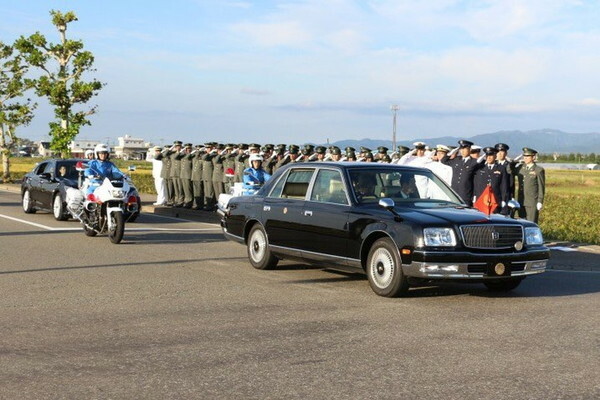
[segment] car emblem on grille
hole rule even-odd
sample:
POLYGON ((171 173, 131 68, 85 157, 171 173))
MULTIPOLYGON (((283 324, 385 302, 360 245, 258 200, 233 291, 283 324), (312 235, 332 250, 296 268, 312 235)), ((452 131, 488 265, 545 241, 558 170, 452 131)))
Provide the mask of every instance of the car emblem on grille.
POLYGON ((502 275, 505 273, 506 269, 505 265, 502 263, 497 263, 494 268, 494 272, 498 275, 502 275))
POLYGON ((499 240, 500 236, 500 234, 498 232, 494 231, 492 233, 492 239, 495 241, 499 240))

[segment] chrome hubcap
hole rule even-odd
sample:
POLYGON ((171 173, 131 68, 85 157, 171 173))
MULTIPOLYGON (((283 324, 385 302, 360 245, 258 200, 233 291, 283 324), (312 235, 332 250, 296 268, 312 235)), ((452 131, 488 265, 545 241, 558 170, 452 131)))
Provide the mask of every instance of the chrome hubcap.
POLYGON ((250 242, 250 255, 253 261, 258 262, 262 261, 264 257, 266 246, 266 238, 262 231, 256 230, 252 236, 250 242))
POLYGON ((24 210, 27 210, 29 208, 30 200, 30 196, 29 191, 27 191, 24 193, 23 200, 23 206, 24 210))
POLYGON ((53 206, 54 216, 58 218, 59 216, 60 218, 61 210, 61 201, 59 196, 55 196, 53 206))
POLYGON ((369 266, 370 276, 372 281, 378 288, 383 289, 387 288, 391 283, 396 271, 396 266, 392 255, 386 248, 380 248, 375 251, 373 255, 369 266))

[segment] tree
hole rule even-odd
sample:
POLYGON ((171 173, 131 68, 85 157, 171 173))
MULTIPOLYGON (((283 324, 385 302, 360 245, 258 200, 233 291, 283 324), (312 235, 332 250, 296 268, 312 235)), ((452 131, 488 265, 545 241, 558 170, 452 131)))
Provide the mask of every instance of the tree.
POLYGON ((50 122, 51 148, 56 151, 60 152, 63 157, 69 154, 68 145, 78 134, 82 126, 91 124, 87 117, 96 112, 96 106, 88 107, 78 111, 73 110, 77 104, 85 105, 105 85, 95 79, 85 82, 81 76, 85 73, 94 72, 93 65, 94 57, 91 52, 83 50, 83 42, 78 40, 70 40, 65 37, 68 24, 77 20, 75 13, 71 11, 64 13, 52 9, 51 13, 52 23, 58 30, 60 37, 60 43, 56 44, 48 43, 46 39, 41 33, 37 32, 27 38, 21 36, 14 45, 22 53, 29 64, 42 70, 42 75, 36 82, 35 89, 37 94, 42 97, 46 97, 53 106, 57 121, 50 122), (52 67, 54 63, 58 64, 57 69, 52 67))
POLYGON ((16 134, 16 127, 23 125, 27 125, 33 117, 33 110, 37 106, 28 99, 19 102, 25 91, 33 87, 34 83, 31 79, 24 78, 28 68, 21 56, 15 51, 13 46, 5 44, 0 41, 0 151, 2 155, 2 181, 6 182, 10 180, 10 161, 11 151, 18 142, 16 134))

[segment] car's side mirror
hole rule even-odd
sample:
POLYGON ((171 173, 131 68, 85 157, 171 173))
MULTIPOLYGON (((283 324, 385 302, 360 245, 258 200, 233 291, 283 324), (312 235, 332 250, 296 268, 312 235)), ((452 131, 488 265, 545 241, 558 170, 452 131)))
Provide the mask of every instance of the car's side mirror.
POLYGON ((394 208, 395 206, 395 201, 390 198, 381 198, 378 203, 379 206, 391 212, 394 216, 394 220, 398 222, 402 222, 403 221, 402 217, 398 214, 394 208))
POLYGON ((395 203, 392 199, 388 198, 383 198, 379 200, 379 206, 385 209, 389 210, 393 210, 394 206, 395 208, 395 203))
POLYGON ((51 178, 51 174, 49 173, 42 173, 38 176, 43 179, 50 180, 51 178))
POLYGON ((136 166, 134 165, 129 165, 128 167, 128 171, 131 171, 132 172, 136 170, 136 166))

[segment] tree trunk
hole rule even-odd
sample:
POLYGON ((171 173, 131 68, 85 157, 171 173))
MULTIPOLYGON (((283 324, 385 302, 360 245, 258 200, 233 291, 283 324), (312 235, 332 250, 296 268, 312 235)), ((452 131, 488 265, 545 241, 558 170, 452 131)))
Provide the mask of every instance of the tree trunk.
POLYGON ((2 149, 2 164, 3 168, 2 181, 4 183, 12 182, 11 178, 10 177, 10 164, 9 160, 10 156, 10 150, 8 149, 2 149))

